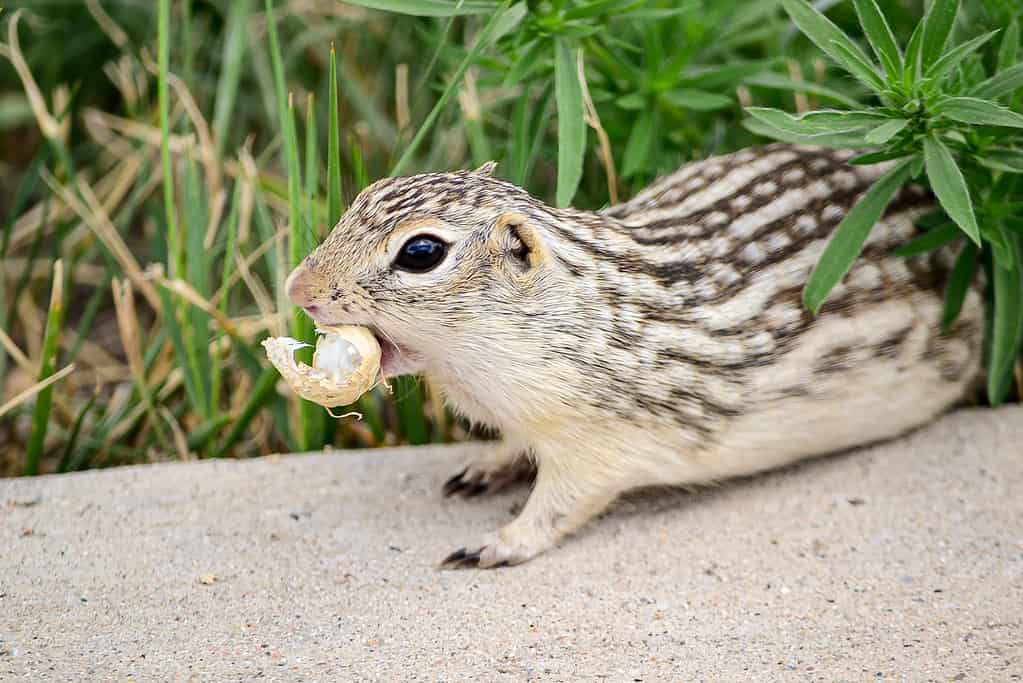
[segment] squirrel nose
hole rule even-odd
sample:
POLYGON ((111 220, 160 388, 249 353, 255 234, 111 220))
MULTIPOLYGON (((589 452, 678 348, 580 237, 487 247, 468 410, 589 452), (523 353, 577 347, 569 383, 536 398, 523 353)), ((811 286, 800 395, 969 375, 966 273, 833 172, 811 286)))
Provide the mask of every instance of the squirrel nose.
POLYGON ((285 291, 290 300, 297 306, 307 309, 314 308, 313 301, 309 279, 309 270, 303 265, 298 265, 291 273, 288 277, 285 283, 285 291))

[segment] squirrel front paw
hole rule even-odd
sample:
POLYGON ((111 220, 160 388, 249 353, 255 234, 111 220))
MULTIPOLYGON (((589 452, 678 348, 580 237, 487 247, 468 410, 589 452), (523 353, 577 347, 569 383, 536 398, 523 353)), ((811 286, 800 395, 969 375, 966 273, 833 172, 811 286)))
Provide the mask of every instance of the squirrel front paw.
POLYGON ((502 540, 500 532, 485 536, 479 543, 458 549, 446 557, 440 564, 440 569, 493 568, 519 564, 532 558, 544 551, 550 544, 531 544, 519 542, 510 542, 502 540))
POLYGON ((517 483, 531 481, 535 475, 535 466, 522 450, 499 447, 481 456, 464 467, 446 481, 443 487, 443 495, 447 497, 458 495, 467 498, 499 492, 517 483))

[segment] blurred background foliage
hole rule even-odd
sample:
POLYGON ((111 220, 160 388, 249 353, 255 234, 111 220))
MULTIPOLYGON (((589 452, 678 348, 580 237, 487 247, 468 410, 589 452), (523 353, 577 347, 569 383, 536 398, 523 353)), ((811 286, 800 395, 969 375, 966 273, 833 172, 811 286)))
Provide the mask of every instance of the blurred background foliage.
MULTIPOLYGON (((276 0, 26 0, 6 3, 0 21, 0 216, 0 475, 57 471, 177 458, 257 455, 276 451, 442 441, 470 436, 422 381, 408 378, 366 396, 357 407, 366 419, 337 421, 291 395, 268 366, 257 343, 268 334, 312 335, 310 327, 283 299, 281 283, 292 265, 325 235, 347 203, 373 179, 390 174, 470 167, 494 158, 500 174, 549 202, 594 208, 625 199, 656 177, 690 160, 766 142, 742 125, 748 105, 800 112, 870 100, 868 89, 831 64, 798 30, 776 0, 531 0, 514 4, 480 0, 276 0)), ((1016 20, 1015 0, 967 0, 954 30, 969 37, 1016 20)), ((905 45, 925 8, 918 0, 881 2, 898 44, 905 45)), ((832 21, 865 46, 852 2, 815 2, 832 21)))

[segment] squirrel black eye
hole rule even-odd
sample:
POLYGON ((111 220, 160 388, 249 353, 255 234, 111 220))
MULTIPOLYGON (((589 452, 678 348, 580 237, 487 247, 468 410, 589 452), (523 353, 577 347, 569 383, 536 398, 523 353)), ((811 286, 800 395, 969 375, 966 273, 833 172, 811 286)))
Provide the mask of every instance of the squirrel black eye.
POLYGON ((447 252, 447 244, 438 238, 427 235, 420 235, 409 240, 402 246, 394 262, 395 266, 403 270, 416 273, 422 273, 433 269, 443 260, 447 252))

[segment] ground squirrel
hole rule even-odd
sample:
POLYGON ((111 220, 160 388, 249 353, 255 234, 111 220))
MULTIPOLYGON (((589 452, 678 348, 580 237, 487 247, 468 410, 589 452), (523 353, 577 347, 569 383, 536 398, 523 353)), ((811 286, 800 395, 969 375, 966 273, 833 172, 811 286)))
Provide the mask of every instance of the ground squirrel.
POLYGON ((904 259, 890 253, 915 233, 914 220, 933 208, 933 199, 918 187, 901 190, 871 234, 863 253, 815 318, 801 303, 801 292, 833 229, 886 166, 849 166, 850 152, 779 144, 690 163, 624 203, 596 212, 551 208, 516 186, 491 176, 494 167, 380 180, 362 192, 329 236, 288 277, 287 292, 317 323, 368 325, 382 344, 384 375, 424 373, 462 416, 502 431, 504 444, 454 476, 445 491, 472 495, 498 487, 533 462, 537 470, 532 493, 515 521, 448 556, 443 566, 494 566, 524 562, 551 547, 607 507, 619 494, 636 487, 707 483, 894 436, 920 425, 964 398, 980 372, 984 309, 978 284, 968 290, 962 314, 947 334, 942 331, 943 288, 955 248, 904 259))

